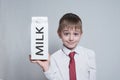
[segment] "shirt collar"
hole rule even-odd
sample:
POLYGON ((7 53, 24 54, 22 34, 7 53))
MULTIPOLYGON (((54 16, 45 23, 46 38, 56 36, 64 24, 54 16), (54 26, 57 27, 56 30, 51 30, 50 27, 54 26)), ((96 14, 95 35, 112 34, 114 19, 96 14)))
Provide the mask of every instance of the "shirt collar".
POLYGON ((73 50, 72 51, 63 45, 63 49, 62 47, 63 52, 67 55, 71 54, 69 53, 73 51, 78 54, 80 53, 80 49, 79 46, 75 46, 77 47, 73 50))

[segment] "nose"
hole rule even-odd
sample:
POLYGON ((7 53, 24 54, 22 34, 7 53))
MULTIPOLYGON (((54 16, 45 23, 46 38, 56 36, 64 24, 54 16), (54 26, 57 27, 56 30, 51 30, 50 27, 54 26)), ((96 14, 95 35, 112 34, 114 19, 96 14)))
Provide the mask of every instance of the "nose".
POLYGON ((70 35, 69 38, 70 41, 73 41, 74 40, 74 36, 72 35, 70 35))

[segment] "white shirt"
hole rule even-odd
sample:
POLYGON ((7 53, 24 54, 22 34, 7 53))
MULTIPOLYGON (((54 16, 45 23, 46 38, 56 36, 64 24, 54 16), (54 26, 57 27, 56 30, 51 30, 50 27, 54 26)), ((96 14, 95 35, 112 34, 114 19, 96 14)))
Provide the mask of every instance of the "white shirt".
MULTIPOLYGON (((80 46, 77 46, 74 50, 76 53, 74 57, 76 66, 76 74, 77 80, 96 80, 96 66, 95 59, 95 55, 94 51, 90 50, 91 49, 84 48, 80 46)), ((70 80, 69 77, 69 63, 70 59, 69 56, 68 56, 71 51, 65 47, 63 47, 63 48, 59 50, 53 54, 51 56, 50 62, 50 66, 48 71, 44 72, 45 76, 49 79, 47 80, 70 80)))

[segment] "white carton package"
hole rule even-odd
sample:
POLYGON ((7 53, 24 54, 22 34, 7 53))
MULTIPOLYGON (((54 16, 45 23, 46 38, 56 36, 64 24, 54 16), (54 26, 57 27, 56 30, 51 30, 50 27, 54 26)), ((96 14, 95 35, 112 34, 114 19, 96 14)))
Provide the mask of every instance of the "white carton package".
POLYGON ((48 58, 48 18, 46 17, 32 17, 31 30, 31 59, 40 60, 47 60, 48 58))

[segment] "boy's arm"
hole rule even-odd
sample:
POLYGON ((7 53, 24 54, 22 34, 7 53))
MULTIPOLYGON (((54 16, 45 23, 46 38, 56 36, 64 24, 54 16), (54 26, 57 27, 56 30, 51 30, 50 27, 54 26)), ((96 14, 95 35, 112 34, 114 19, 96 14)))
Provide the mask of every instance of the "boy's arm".
POLYGON ((88 57, 89 61, 88 62, 90 68, 89 72, 90 70, 89 74, 90 72, 90 76, 89 80, 96 80, 96 63, 95 56, 95 52, 92 51, 89 55, 88 57))
POLYGON ((56 64, 54 59, 53 59, 50 55, 48 60, 46 60, 42 61, 44 60, 32 60, 30 55, 30 60, 32 63, 36 63, 42 68, 45 75, 48 80, 63 80, 61 76, 60 75, 60 71, 59 73, 58 68, 56 64))
POLYGON ((50 65, 48 70, 44 72, 44 73, 48 80, 63 80, 61 76, 60 75, 60 71, 59 73, 58 68, 53 57, 51 57, 50 61, 50 65))

